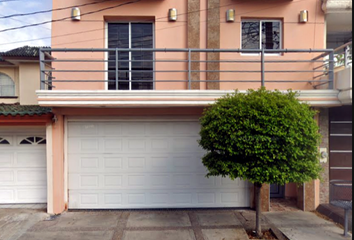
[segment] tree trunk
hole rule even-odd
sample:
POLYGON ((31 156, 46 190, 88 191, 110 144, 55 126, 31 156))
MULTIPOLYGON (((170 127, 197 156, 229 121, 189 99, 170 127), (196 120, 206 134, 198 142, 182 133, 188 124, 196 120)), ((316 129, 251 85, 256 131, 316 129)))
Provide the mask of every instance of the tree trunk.
POLYGON ((261 213, 261 192, 262 184, 260 183, 256 183, 254 184, 256 199, 256 233, 259 238, 263 237, 262 236, 261 221, 260 223, 261 213))

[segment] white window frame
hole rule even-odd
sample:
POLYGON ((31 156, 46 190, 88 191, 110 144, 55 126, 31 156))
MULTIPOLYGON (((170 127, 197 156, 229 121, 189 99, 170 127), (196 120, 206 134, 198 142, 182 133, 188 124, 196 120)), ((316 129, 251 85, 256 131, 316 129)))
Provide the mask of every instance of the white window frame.
POLYGON ((1 91, 2 85, 0 85, 0 98, 12 97, 16 97, 16 84, 14 80, 9 76, 6 74, 2 72, 0 72, 0 78, 1 76, 1 75, 8 78, 11 82, 12 80, 13 86, 13 93, 15 94, 11 95, 1 95, 1 91))
MULTIPOLYGON (((250 19, 245 19, 241 20, 240 42, 240 49, 243 50, 247 50, 242 48, 243 39, 243 35, 242 26, 244 22, 256 22, 260 23, 259 25, 260 29, 259 34, 260 32, 260 43, 258 51, 262 49, 262 23, 267 22, 276 22, 280 23, 280 42, 279 44, 280 48, 278 49, 282 49, 283 47, 283 21, 281 20, 276 20, 268 19, 264 20, 250 19)), ((241 51, 241 55, 248 56, 257 56, 261 54, 259 53, 242 53, 241 51)), ((280 53, 266 53, 266 55, 279 56, 282 54, 280 53)))
MULTIPOLYGON (((152 25, 153 44, 153 48, 155 48, 155 23, 152 21, 108 21, 110 22, 105 22, 105 48, 108 48, 108 43, 109 39, 108 38, 109 34, 108 29, 108 24, 115 23, 122 23, 129 24, 129 48, 131 48, 131 27, 132 23, 151 23, 152 25)), ((129 62, 129 90, 123 90, 126 91, 132 91, 132 84, 131 80, 132 76, 131 68, 132 66, 132 62, 129 62)), ((155 68, 156 70, 155 62, 156 56, 155 58, 155 53, 153 53, 153 89, 151 90, 155 90, 155 68)), ((108 87, 108 81, 109 77, 108 76, 108 72, 105 72, 105 81, 106 79, 105 86, 105 90, 110 91, 115 91, 113 90, 109 90, 108 87)), ((105 54, 105 61, 106 59, 105 66, 105 70, 108 71, 108 57, 109 55, 107 51, 105 54)), ((129 58, 131 61, 131 52, 129 52, 129 58)))

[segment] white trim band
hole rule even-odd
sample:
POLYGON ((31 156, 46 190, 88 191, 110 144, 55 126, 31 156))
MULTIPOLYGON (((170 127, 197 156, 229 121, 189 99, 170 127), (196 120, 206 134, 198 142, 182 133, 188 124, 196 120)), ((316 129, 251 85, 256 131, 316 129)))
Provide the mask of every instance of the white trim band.
MULTIPOLYGON (((78 106, 87 107, 112 106, 206 106, 215 102, 215 100, 229 94, 234 93, 234 90, 147 90, 138 91, 134 90, 128 91, 119 90, 115 91, 97 90, 88 91, 86 90, 79 91, 67 90, 55 90, 51 91, 41 90, 37 92, 39 105, 55 107, 55 106, 62 107, 78 106)), ((298 91, 298 97, 301 101, 306 102, 312 106, 340 106, 341 104, 338 98, 339 90, 305 90, 301 91, 298 91)), ((243 93, 247 91, 239 91, 243 93)), ((285 93, 287 91, 281 91, 285 93)))

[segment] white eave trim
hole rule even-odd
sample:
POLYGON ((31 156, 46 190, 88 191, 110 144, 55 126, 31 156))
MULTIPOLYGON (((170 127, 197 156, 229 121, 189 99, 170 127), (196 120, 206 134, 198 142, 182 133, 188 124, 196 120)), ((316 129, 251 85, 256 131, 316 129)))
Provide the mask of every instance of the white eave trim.
POLYGON ((332 13, 348 13, 352 12, 352 0, 324 0, 323 3, 322 7, 323 11, 327 14, 332 13))
MULTIPOLYGON (((115 91, 95 90, 89 91, 85 90, 79 91, 67 90, 54 90, 52 91, 44 90, 37 91, 39 105, 53 107, 82 107, 137 106, 206 106, 215 102, 215 100, 227 94, 235 92, 232 90, 176 90, 132 91, 115 91)), ((338 98, 339 90, 304 90, 298 92, 300 100, 314 106, 339 106, 341 103, 338 98)), ((239 91, 244 93, 247 91, 239 91)))

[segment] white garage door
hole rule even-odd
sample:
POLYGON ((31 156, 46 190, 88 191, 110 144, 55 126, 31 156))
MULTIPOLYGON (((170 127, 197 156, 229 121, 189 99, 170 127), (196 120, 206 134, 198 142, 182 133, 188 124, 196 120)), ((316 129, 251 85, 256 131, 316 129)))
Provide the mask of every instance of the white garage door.
POLYGON ((46 146, 45 131, 24 129, 20 130, 12 130, 9 128, 5 130, 0 128, 0 204, 19 203, 47 203, 46 158, 46 146))
POLYGON ((127 209, 150 208, 191 208, 214 207, 249 207, 248 182, 234 181, 224 178, 205 178, 206 171, 201 161, 203 150, 198 146, 198 142, 200 126, 198 122, 186 122, 130 121, 128 122, 69 122, 68 129, 69 192, 69 209, 110 209, 123 208, 127 209))

